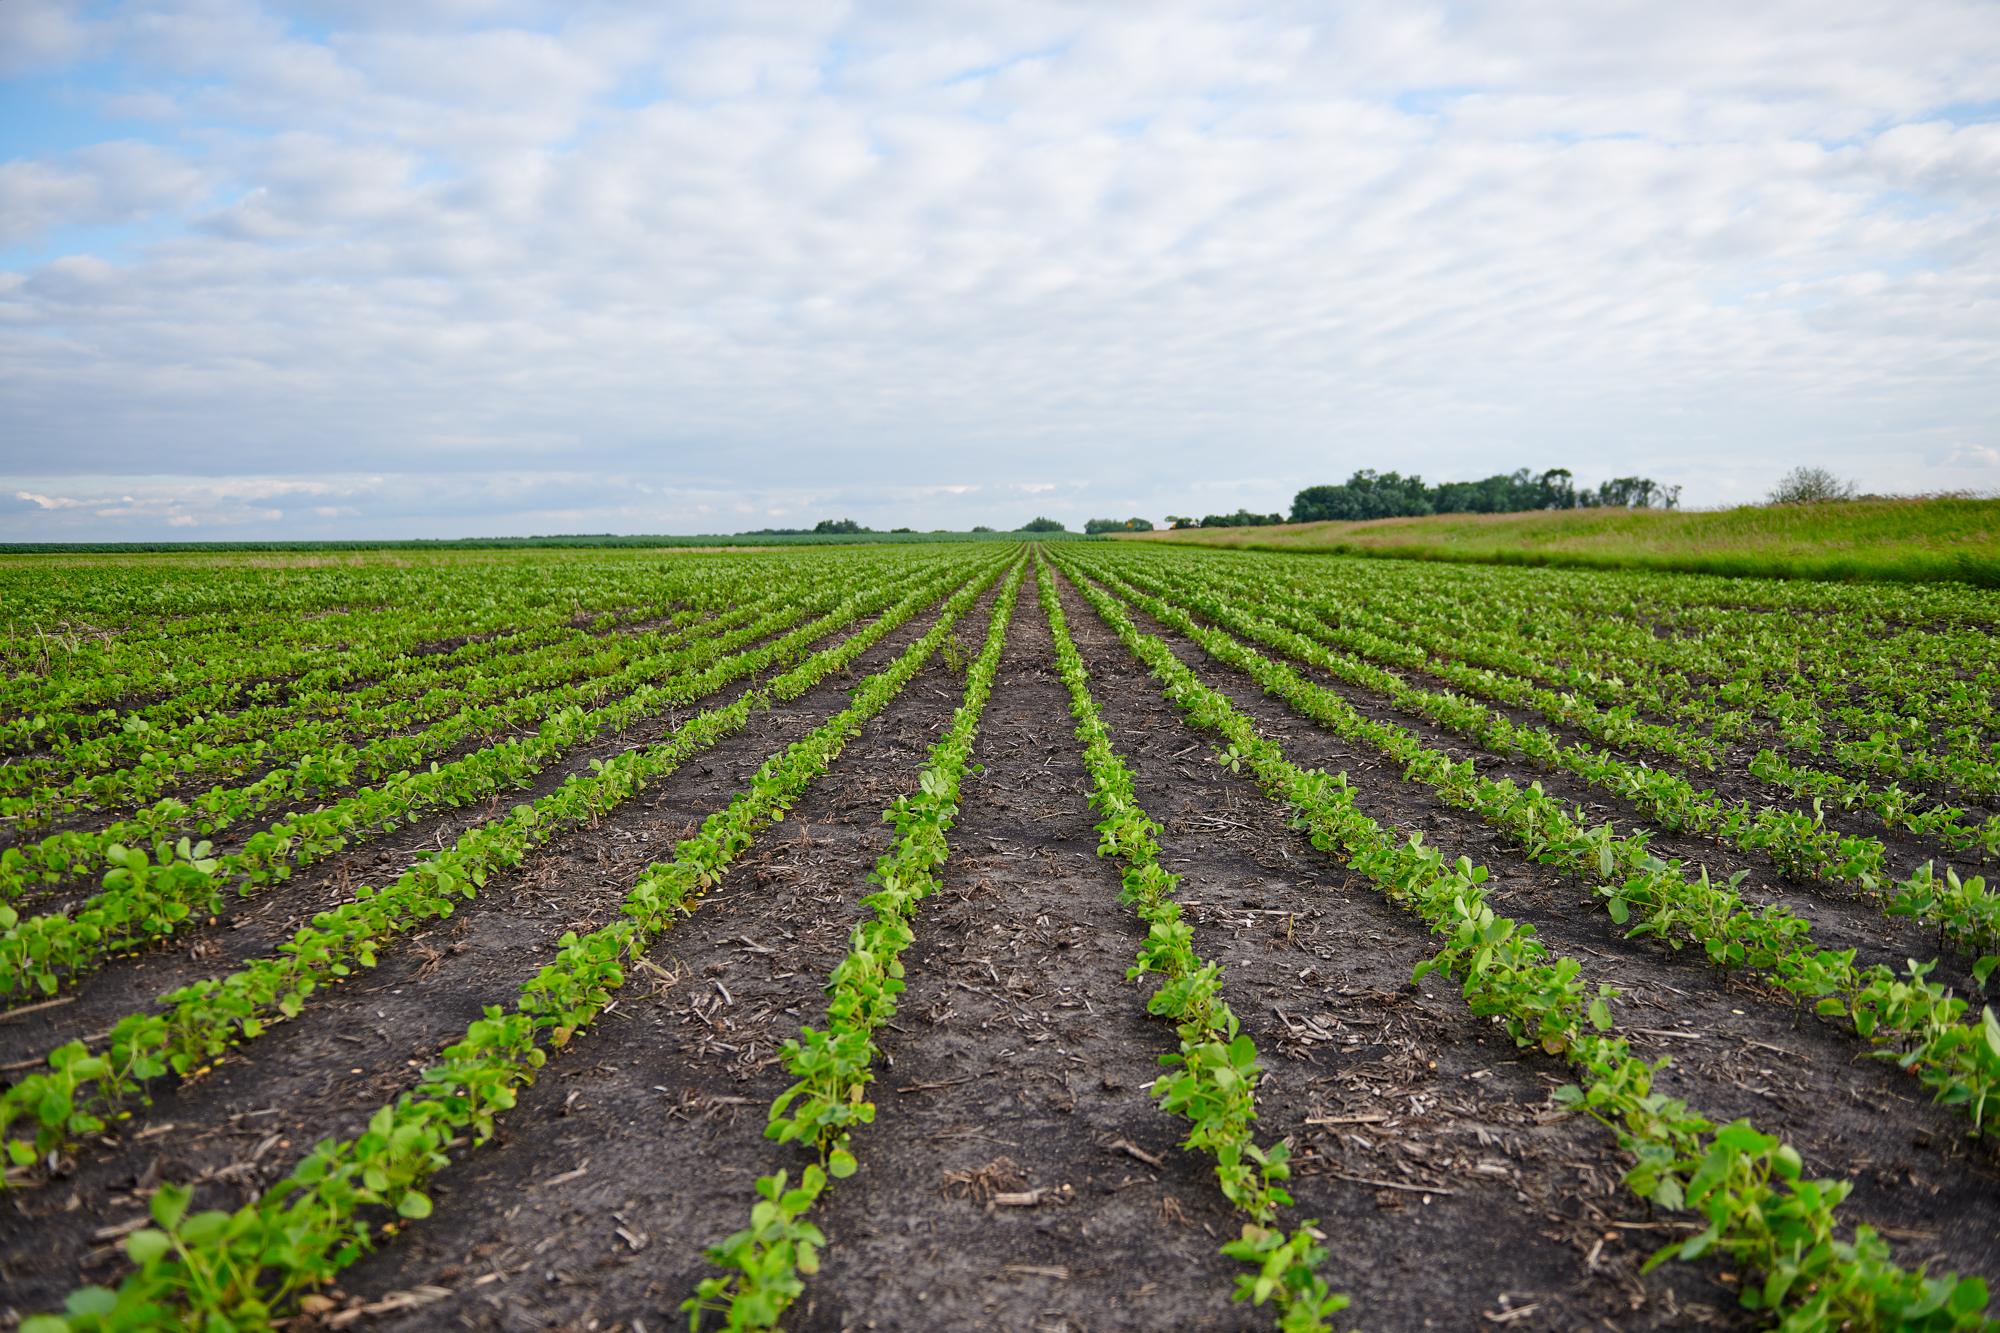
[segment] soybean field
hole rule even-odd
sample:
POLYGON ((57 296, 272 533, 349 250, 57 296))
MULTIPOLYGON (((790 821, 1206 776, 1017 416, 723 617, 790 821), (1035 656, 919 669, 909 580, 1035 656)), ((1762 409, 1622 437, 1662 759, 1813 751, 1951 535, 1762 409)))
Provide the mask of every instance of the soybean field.
POLYGON ((468 1329, 1982 1329, 1996 1326, 1985 1277, 2000 1274, 2000 1023, 1985 991, 2000 963, 1999 593, 1950 583, 1868 584, 1517 568, 1091 541, 749 548, 10 556, 0 572, 0 1326, 27 1330, 468 1329))

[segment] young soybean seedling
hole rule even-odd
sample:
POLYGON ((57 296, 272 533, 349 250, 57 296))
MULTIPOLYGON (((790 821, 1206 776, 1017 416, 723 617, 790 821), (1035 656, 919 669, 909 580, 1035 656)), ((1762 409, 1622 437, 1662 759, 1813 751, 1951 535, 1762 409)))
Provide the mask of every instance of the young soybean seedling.
POLYGON ((963 677, 972 660, 973 656, 954 628, 952 633, 945 638, 939 648, 940 659, 948 672, 954 676, 963 677))

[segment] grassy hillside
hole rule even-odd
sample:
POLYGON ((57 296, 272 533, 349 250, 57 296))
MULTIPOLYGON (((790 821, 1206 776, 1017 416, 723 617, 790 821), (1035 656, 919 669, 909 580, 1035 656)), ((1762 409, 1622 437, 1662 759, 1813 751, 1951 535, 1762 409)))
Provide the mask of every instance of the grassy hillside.
POLYGON ((1272 527, 1120 534, 1120 539, 1477 562, 1678 570, 1721 574, 1820 579, 1957 580, 2000 587, 2000 500, 1927 499, 1857 501, 1808 506, 1748 507, 1716 512, 1585 510, 1288 524, 1272 527))

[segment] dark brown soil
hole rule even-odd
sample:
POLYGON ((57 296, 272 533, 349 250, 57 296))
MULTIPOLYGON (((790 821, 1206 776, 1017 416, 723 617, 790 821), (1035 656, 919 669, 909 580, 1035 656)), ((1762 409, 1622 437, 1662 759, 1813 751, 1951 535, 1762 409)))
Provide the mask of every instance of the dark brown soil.
MULTIPOLYGON (((1079 758, 1050 731, 1067 720, 1067 697, 1050 671, 1046 630, 1030 606, 1021 617, 977 749, 986 772, 968 785, 942 888, 920 915, 902 1010, 887 1034, 876 1124, 855 1135, 863 1170, 831 1193, 817 1217, 831 1242, 825 1267, 791 1322, 798 1328, 1254 1328, 1267 1320, 1228 1302, 1235 1266, 1217 1250, 1237 1230, 1204 1159, 1176 1148, 1182 1130, 1145 1093, 1173 1033, 1144 1012, 1145 989, 1124 979, 1141 932, 1117 897, 1117 869, 1098 859, 1079 758), (1034 1205, 995 1201, 1040 1191, 1034 1205)), ((1373 899, 1274 878, 1254 851, 1211 847, 1198 826, 1179 861, 1196 922, 1230 971, 1232 1000, 1270 1055, 1266 1124, 1299 1142, 1301 1208, 1332 1222, 1330 1275, 1364 1299, 1371 1327, 1421 1327, 1472 1307, 1534 1327, 1563 1327, 1605 1312, 1635 1327, 1735 1316, 1730 1299, 1682 1272, 1648 1290, 1631 1275, 1657 1228, 1618 1192, 1615 1150, 1596 1127, 1550 1113, 1547 1075, 1500 1047, 1452 994, 1400 996, 1410 966, 1428 952, 1422 932, 1373 899), (1394 1132, 1370 1152, 1306 1119, 1345 1117, 1394 1132), (1363 921, 1402 946, 1355 961, 1340 945, 1363 921), (1459 1250, 1489 1261, 1429 1271, 1416 1255, 1459 1250), (1376 1032, 1383 1000, 1406 1010, 1376 1032)), ((350 1274, 343 1288, 369 1307, 426 1301, 385 1323, 496 1328, 665 1326, 705 1269, 698 1252, 742 1223, 752 1176, 801 1161, 761 1139, 762 1109, 787 1082, 771 1044, 817 1011, 817 985, 841 952, 866 866, 888 841, 880 830, 844 845, 816 831, 812 848, 774 841, 674 935, 668 971, 696 989, 665 985, 653 1006, 562 1057, 515 1114, 510 1137, 439 1177, 434 1220, 350 1274)), ((868 825, 922 760, 916 745, 894 765, 871 753, 865 778, 842 765, 793 816, 815 830, 868 825)), ((1161 806, 1206 817, 1217 796, 1166 762, 1161 806)), ((1149 749, 1181 738, 1161 704, 1139 715, 1149 749)), ((1274 809, 1239 791, 1231 808, 1287 837, 1274 809)), ((1107 693, 1143 700, 1119 681, 1107 693)))

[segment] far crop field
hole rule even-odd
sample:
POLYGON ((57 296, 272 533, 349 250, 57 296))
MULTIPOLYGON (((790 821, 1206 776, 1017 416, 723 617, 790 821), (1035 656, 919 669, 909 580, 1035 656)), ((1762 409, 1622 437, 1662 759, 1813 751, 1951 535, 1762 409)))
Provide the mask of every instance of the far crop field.
POLYGON ((1840 584, 1212 550, 1161 543, 1001 541, 717 551, 499 549, 10 558, 0 565, 0 1325, 31 1329, 1383 1329, 1986 1329, 2000 1253, 2000 1028, 1984 990, 2000 959, 2000 901, 1982 877, 2000 854, 2000 593, 1955 583, 1840 584))

